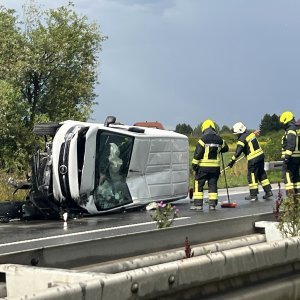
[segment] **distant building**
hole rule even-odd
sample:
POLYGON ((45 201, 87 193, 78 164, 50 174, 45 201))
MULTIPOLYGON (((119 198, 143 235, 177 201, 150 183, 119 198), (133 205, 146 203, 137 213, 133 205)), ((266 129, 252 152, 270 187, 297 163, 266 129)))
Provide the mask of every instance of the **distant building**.
POLYGON ((165 129, 163 125, 159 122, 155 121, 156 122, 151 122, 145 121, 147 122, 138 122, 134 124, 134 126, 147 127, 161 129, 165 130, 163 129, 165 129))

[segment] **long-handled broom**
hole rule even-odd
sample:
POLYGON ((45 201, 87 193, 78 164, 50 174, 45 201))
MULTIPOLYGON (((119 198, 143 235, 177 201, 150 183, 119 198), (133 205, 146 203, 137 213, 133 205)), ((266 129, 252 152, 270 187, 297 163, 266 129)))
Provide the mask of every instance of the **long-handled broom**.
MULTIPOLYGON (((223 165, 223 169, 221 170, 221 174, 226 171, 226 170, 230 168, 229 166, 228 166, 224 168, 224 163, 223 165)), ((241 160, 246 156, 243 155, 237 159, 235 163, 239 162, 241 160)))
POLYGON ((228 187, 226 175, 226 171, 223 157, 223 155, 221 152, 221 157, 223 169, 222 171, 224 171, 224 175, 225 183, 227 194, 227 202, 222 202, 221 207, 224 208, 235 208, 237 205, 237 203, 231 202, 230 201, 228 187))

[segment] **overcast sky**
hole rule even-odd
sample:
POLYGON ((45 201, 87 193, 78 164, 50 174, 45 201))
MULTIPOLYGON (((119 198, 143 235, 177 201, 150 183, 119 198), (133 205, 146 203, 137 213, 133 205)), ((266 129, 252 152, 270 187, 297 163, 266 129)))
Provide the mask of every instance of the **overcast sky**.
MULTIPOLYGON (((195 127, 208 117, 220 125, 232 126, 235 122, 242 121, 248 128, 257 128, 263 116, 267 113, 272 114, 290 110, 300 119, 300 1, 295 0, 73 0, 77 12, 98 23, 102 32, 108 39, 103 44, 103 49, 100 55, 99 84, 96 88, 98 106, 94 107, 93 120, 103 123, 107 115, 115 115, 120 122, 132 124, 138 121, 159 121, 169 129, 174 129, 177 123, 185 123, 195 127)), ((0 0, 0 4, 8 8, 15 8, 21 16, 23 0, 0 0)), ((53 8, 69 3, 63 0, 39 0, 44 8, 53 8)))

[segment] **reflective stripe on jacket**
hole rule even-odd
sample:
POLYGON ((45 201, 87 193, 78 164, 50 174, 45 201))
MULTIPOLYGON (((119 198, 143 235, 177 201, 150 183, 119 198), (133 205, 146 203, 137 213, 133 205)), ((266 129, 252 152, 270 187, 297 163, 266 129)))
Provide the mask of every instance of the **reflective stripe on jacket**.
POLYGON ((228 146, 226 142, 218 135, 211 129, 207 129, 204 133, 203 137, 197 143, 192 162, 193 165, 197 165, 201 168, 215 168, 220 169, 220 153, 228 152, 228 146))
POLYGON ((232 160, 236 160, 242 153, 244 153, 248 161, 259 161, 264 158, 264 153, 255 134, 248 131, 246 131, 246 132, 240 135, 238 139, 235 155, 232 158, 232 160))
POLYGON ((288 159, 291 157, 300 157, 300 129, 296 126, 294 122, 290 122, 287 127, 285 133, 282 138, 282 158, 286 158, 288 159))

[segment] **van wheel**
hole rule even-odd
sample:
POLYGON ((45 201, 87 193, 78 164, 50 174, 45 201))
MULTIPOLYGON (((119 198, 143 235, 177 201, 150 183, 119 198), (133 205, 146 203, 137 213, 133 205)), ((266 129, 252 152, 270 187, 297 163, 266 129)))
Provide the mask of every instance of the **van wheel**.
POLYGON ((7 217, 1 217, 0 219, 0 223, 9 223, 9 218, 7 217))
POLYGON ((36 135, 40 136, 47 135, 54 136, 57 130, 61 125, 58 123, 39 123, 34 126, 33 131, 36 135))

